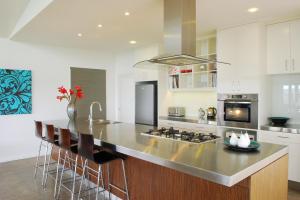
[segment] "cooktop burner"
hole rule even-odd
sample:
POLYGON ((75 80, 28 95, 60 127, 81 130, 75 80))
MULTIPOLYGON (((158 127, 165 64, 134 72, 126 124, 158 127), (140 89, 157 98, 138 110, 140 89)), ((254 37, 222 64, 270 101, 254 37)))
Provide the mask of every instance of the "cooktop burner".
POLYGON ((141 134, 146 135, 172 139, 177 140, 185 141, 194 143, 198 143, 211 142, 216 140, 221 137, 215 135, 212 133, 205 133, 189 131, 181 131, 173 128, 173 127, 168 128, 161 127, 163 128, 155 129, 151 129, 141 134))

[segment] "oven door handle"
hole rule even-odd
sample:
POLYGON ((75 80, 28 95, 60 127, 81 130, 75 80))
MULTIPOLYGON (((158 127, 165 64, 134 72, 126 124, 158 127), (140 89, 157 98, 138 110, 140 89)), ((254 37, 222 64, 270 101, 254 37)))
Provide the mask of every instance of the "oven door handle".
POLYGON ((252 104, 252 102, 248 101, 225 101, 225 103, 236 104, 252 104))

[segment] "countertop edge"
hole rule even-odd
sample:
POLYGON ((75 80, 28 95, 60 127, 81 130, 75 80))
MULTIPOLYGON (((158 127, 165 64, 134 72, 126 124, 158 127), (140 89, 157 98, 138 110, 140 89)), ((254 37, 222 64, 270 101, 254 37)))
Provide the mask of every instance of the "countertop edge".
MULTIPOLYGON (((134 150, 125 147, 114 145, 116 151, 132 157, 136 158, 155 164, 175 170, 179 171, 183 173, 198 177, 215 183, 230 187, 236 184, 250 176, 268 165, 283 156, 288 154, 288 147, 284 148, 264 159, 243 170, 232 176, 229 176, 210 171, 193 167, 167 160, 142 152, 134 150)), ((112 146, 112 144, 104 142, 98 139, 95 139, 95 144, 110 147, 112 146)))
POLYGON ((238 183, 248 177, 260 170, 267 166, 271 163, 277 160, 287 154, 288 154, 288 148, 286 145, 286 147, 273 154, 266 158, 256 163, 249 167, 234 175, 230 177, 230 180, 227 186, 230 187, 238 183))

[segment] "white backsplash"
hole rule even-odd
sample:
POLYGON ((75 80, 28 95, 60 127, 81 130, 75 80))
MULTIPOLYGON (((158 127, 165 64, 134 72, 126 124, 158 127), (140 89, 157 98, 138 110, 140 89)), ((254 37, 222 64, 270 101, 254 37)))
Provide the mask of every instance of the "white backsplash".
POLYGON ((209 107, 216 107, 217 105, 217 93, 215 92, 170 92, 169 94, 170 96, 168 104, 168 106, 178 106, 185 107, 186 111, 186 116, 194 117, 198 117, 198 111, 200 107, 204 109, 206 109, 209 107))
POLYGON ((295 123, 300 124, 300 75, 296 74, 298 75, 280 75, 272 76, 272 116, 278 116, 287 117, 291 118, 289 122, 290 123, 295 123))

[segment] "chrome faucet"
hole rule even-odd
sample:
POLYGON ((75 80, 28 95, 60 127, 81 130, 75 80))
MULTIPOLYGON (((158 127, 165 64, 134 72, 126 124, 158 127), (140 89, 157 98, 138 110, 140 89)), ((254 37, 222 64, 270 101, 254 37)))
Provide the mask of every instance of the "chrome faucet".
POLYGON ((91 103, 90 107, 89 120, 90 122, 94 120, 93 117, 93 105, 96 104, 100 107, 99 108, 100 112, 102 112, 102 107, 100 102, 96 101, 95 101, 91 103))

